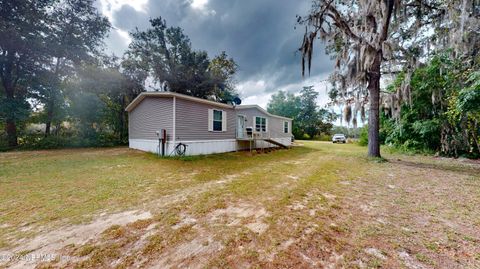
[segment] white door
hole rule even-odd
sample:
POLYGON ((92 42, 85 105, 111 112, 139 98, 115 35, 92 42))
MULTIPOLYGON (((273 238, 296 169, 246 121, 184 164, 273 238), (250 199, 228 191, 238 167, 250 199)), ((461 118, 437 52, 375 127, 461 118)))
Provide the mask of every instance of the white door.
POLYGON ((244 138, 245 122, 245 117, 242 115, 237 115, 237 138, 244 138))

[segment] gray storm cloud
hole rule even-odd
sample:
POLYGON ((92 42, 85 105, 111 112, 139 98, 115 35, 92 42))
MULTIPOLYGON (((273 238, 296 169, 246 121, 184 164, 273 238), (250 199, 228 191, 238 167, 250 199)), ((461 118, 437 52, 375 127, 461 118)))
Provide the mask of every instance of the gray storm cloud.
MULTIPOLYGON (((205 50, 212 56, 224 51, 236 60, 239 65, 239 71, 237 77, 240 92, 244 97, 254 103, 257 96, 259 104, 264 105, 270 94, 279 90, 298 91, 302 86, 317 83, 328 76, 334 66, 321 46, 316 47, 317 52, 314 57, 314 64, 310 78, 301 78, 300 55, 298 51, 303 35, 303 26, 295 29, 296 15, 306 15, 310 6, 310 0, 299 1, 293 0, 209 0, 182 1, 170 0, 149 0, 139 11, 125 1, 125 4, 115 10, 111 10, 111 19, 113 24, 118 31, 114 30, 106 42, 108 49, 117 54, 122 53, 126 48, 126 41, 124 35, 137 27, 142 30, 149 26, 148 19, 160 16, 167 20, 167 24, 173 26, 180 26, 190 38, 195 49, 205 50), (249 85, 263 86, 247 89, 249 85)), ((103 0, 102 9, 108 8, 105 3, 118 0, 103 0)), ((325 88, 324 84, 314 86, 325 88)))

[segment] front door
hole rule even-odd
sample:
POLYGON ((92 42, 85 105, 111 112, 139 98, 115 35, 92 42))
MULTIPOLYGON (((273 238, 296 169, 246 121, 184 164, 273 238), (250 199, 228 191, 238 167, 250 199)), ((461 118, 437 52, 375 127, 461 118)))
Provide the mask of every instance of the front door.
POLYGON ((242 115, 237 115, 237 138, 244 138, 245 128, 245 117, 242 115))

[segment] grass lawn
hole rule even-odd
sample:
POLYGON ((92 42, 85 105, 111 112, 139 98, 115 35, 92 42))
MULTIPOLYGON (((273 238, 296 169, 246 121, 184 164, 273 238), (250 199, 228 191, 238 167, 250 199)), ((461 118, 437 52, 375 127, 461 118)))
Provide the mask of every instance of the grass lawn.
POLYGON ((159 159, 154 155, 124 148, 102 149, 82 149, 0 153, 0 254, 34 255, 55 254, 54 261, 0 260, 0 266, 80 268, 113 267, 123 268, 139 266, 211 268, 240 267, 276 268, 280 267, 437 268, 480 268, 480 162, 420 156, 410 156, 384 152, 385 161, 365 158, 366 148, 350 144, 337 144, 301 141, 302 146, 261 154, 242 152, 176 159, 159 159))

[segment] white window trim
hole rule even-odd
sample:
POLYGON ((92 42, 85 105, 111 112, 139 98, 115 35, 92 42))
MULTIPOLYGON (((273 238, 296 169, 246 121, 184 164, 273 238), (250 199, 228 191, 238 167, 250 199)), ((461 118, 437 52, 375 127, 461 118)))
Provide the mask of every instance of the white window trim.
POLYGON ((288 121, 284 121, 283 130, 284 133, 286 134, 290 133, 290 122, 288 121), (285 132, 285 122, 287 125, 287 132, 285 132))
POLYGON ((211 132, 217 132, 215 133, 226 132, 227 130, 227 115, 226 111, 214 108, 210 109, 208 109, 208 131, 211 132), (220 111, 222 114, 222 130, 214 130, 214 111, 220 111))
POLYGON ((253 119, 253 127, 255 132, 267 133, 268 131, 268 117, 260 116, 254 116, 253 119), (264 118, 265 120, 265 131, 259 130, 261 131, 257 131, 256 128, 256 119, 259 118, 264 118))

